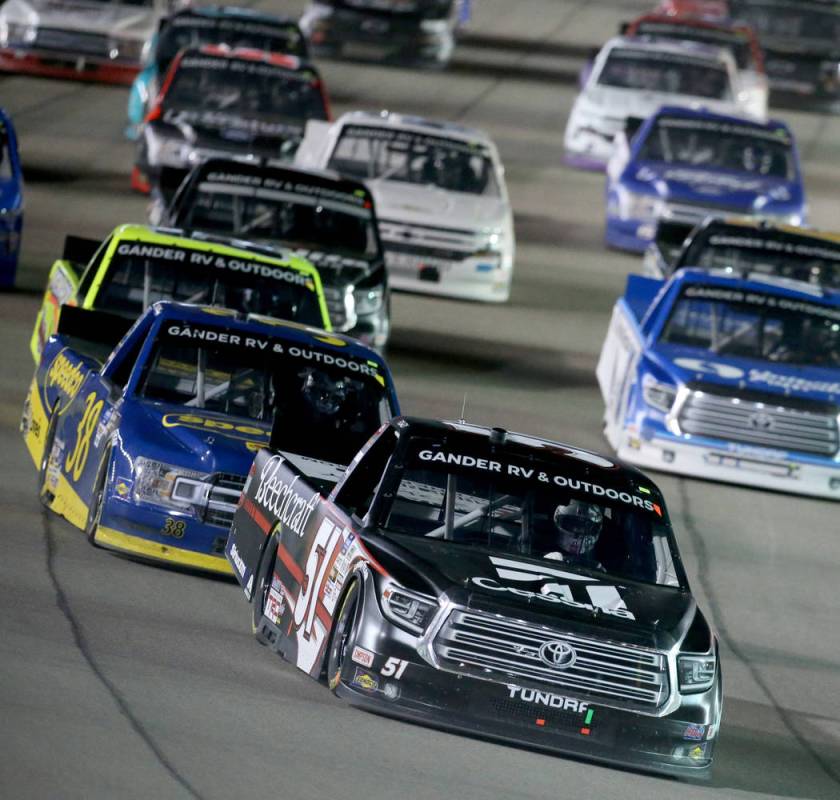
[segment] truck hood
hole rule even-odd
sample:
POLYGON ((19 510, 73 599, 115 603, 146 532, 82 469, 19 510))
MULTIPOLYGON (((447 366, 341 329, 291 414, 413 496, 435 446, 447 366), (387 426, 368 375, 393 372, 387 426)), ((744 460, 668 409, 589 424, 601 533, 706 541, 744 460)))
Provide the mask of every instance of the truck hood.
POLYGON ((142 442, 142 456, 205 473, 225 472, 240 475, 247 475, 257 449, 267 446, 270 435, 270 426, 200 409, 136 399, 127 403, 122 416, 122 432, 127 443, 142 442))
MULTIPOLYGON (((181 405, 170 405, 134 398, 126 401, 122 414, 121 433, 130 448, 134 442, 142 442, 142 450, 139 455, 205 473, 221 472, 244 476, 248 473, 258 450, 269 445, 271 425, 201 409, 195 409, 181 405)), ((284 451, 283 455, 315 485, 327 491, 343 476, 345 466, 284 451)))
POLYGON ((446 191, 437 187, 413 185, 402 181, 372 180, 366 183, 373 194, 379 217, 384 220, 444 227, 478 229, 505 226, 508 215, 507 205, 501 198, 489 197, 466 193, 446 191))
POLYGON ((678 384, 695 383, 699 382, 732 388, 734 394, 744 389, 777 395, 781 398, 791 396, 825 402, 834 403, 840 400, 840 370, 820 367, 804 367, 717 355, 705 349, 658 343, 646 351, 646 356, 678 384))
POLYGON ((575 569, 559 561, 496 553, 481 548, 410 536, 392 535, 389 539, 408 551, 450 583, 452 593, 465 597, 468 606, 477 610, 520 616, 525 619, 545 624, 603 631, 609 628, 611 637, 625 641, 659 647, 669 647, 683 637, 694 616, 696 605, 690 592, 676 588, 631 582, 599 572, 575 569))
POLYGON ((783 179, 749 175, 750 174, 696 167, 649 162, 630 164, 625 171, 624 178, 630 189, 638 188, 647 193, 654 193, 664 200, 699 204, 721 204, 748 212, 760 212, 763 208, 777 204, 802 203, 801 190, 796 183, 783 179))
POLYGON ((594 86, 581 95, 581 110, 585 113, 597 113, 612 118, 624 118, 628 117, 647 118, 664 105, 706 109, 725 114, 743 114, 743 109, 734 101, 717 100, 680 94, 646 91, 613 87, 594 86))
POLYGON ((9 19, 16 20, 20 18, 31 24, 46 27, 90 33, 100 33, 142 40, 151 36, 160 12, 159 8, 124 5, 114 2, 85 2, 81 0, 67 0, 60 2, 53 0, 12 0, 4 10, 9 19))

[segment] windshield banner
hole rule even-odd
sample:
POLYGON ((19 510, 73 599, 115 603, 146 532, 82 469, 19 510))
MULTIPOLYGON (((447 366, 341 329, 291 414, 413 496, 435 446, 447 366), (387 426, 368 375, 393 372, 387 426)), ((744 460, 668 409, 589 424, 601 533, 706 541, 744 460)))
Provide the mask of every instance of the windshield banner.
POLYGON ((789 145, 791 140, 787 131, 782 128, 768 129, 758 125, 743 125, 713 120, 704 120, 693 118, 671 117, 663 117, 658 120, 657 125, 662 128, 709 132, 725 136, 741 136, 756 139, 778 142, 789 145))
POLYGON ((630 492, 626 486, 619 488, 606 487, 596 483, 541 469, 545 464, 526 466, 479 457, 469 454, 448 452, 441 450, 422 449, 417 454, 417 458, 423 468, 433 464, 480 470, 487 472, 577 491, 593 496, 620 502, 663 516, 662 507, 651 500, 630 492))
POLYGON ((709 244, 713 247, 731 247, 739 249, 749 249, 782 254, 789 254, 809 258, 816 258, 831 261, 840 261, 840 243, 835 246, 825 243, 819 245, 793 241, 788 241, 769 238, 765 239, 751 237, 747 235, 723 234, 716 234, 709 237, 709 244))
POLYGON ((420 146, 445 148, 473 155, 477 153, 487 155, 487 148, 479 142, 468 142, 453 138, 438 137, 423 133, 407 130, 357 125, 348 125, 343 128, 342 137, 354 137, 365 138, 410 147, 420 146))
POLYGON ((836 308, 782 296, 757 292, 706 285, 687 286, 682 294, 683 298, 737 303, 787 312, 806 315, 840 322, 840 308, 836 308))
POLYGON ((144 242, 121 242, 116 249, 115 256, 146 259, 162 264, 177 264, 194 266, 209 270, 213 269, 287 283, 303 287, 312 292, 317 290, 310 275, 293 267, 269 263, 255 259, 246 258, 210 251, 201 251, 170 245, 161 245, 144 242))
POLYGON ((336 368, 357 375, 372 377, 381 381, 375 361, 362 361, 345 354, 338 355, 317 349, 309 345, 284 342, 248 331, 239 331, 214 328, 182 322, 169 324, 161 331, 166 337, 182 341, 188 341, 241 348, 248 351, 282 354, 288 358, 309 362, 310 364, 336 368))

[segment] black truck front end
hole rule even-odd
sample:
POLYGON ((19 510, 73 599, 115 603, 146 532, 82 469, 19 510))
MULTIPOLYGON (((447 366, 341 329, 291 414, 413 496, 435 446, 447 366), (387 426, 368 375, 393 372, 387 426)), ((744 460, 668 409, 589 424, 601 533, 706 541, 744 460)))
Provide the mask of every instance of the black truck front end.
POLYGON ((346 651, 351 656, 343 662, 335 692, 361 708, 438 727, 559 753, 696 780, 709 779, 722 707, 722 689, 718 665, 706 688, 694 692, 681 685, 677 649, 664 650, 627 644, 597 632, 579 633, 580 625, 555 619, 551 625, 522 619, 520 614, 485 604, 483 610, 463 592, 455 591, 441 597, 427 628, 420 633, 394 620, 394 601, 382 596, 395 592, 400 609, 416 594, 374 576, 365 582, 362 611, 346 651), (557 653, 574 652, 574 664, 550 666, 557 653))

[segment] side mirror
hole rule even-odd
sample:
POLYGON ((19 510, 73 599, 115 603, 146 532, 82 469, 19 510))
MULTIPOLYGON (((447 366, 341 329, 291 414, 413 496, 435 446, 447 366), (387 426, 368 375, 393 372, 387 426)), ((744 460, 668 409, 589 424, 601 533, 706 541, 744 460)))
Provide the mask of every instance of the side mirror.
POLYGON ((624 131, 621 131, 614 136, 613 143, 613 151, 606 168, 607 174, 612 180, 617 180, 628 161, 630 156, 630 149, 628 140, 624 131))

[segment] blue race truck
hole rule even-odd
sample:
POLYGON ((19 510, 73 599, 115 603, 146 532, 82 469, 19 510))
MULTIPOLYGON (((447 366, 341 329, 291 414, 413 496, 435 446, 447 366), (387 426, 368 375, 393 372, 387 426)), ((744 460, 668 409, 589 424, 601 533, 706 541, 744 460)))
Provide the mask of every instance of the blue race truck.
POLYGON ((755 273, 743 277, 720 270, 709 271, 682 269, 666 281, 631 274, 624 295, 616 303, 597 367, 597 377, 605 403, 605 435, 621 459, 640 466, 692 476, 830 498, 840 498, 838 415, 840 411, 840 292, 798 281, 755 273))
POLYGON ((224 552, 228 529, 255 453, 268 444, 278 448, 310 481, 335 480, 369 437, 399 410, 390 372, 380 356, 355 340, 312 328, 227 310, 161 302, 150 307, 133 325, 123 317, 71 307, 62 309, 57 333, 47 340, 26 400, 21 425, 26 445, 38 469, 41 502, 85 531, 91 543, 147 559, 160 560, 207 571, 231 573, 224 552))

